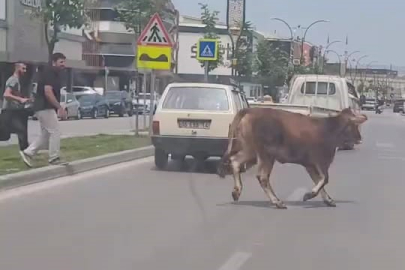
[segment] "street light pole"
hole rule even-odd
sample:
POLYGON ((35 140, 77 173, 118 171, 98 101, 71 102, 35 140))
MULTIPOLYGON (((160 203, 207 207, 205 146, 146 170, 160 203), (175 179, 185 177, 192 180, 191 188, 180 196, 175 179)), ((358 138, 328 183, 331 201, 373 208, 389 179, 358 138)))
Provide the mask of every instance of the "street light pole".
POLYGON ((342 42, 339 40, 334 41, 329 43, 328 44, 325 48, 325 50, 322 56, 322 72, 324 71, 325 63, 325 58, 328 51, 328 49, 331 45, 342 42))
POLYGON ((340 53, 338 53, 334 50, 329 50, 324 52, 326 53, 326 54, 330 52, 331 52, 337 55, 337 56, 339 60, 339 73, 341 77, 342 75, 341 69, 342 67, 341 68, 342 63, 341 58, 339 54, 340 53))
POLYGON ((304 35, 302 39, 301 50, 301 64, 303 64, 304 56, 304 44, 306 36, 307 33, 310 28, 314 25, 319 23, 323 23, 330 22, 329 20, 318 20, 309 25, 309 27, 305 30, 304 35))
POLYGON ((289 28, 290 34, 290 62, 293 66, 293 60, 294 56, 293 51, 293 46, 294 36, 293 31, 291 27, 285 20, 278 18, 273 18, 270 20, 275 20, 279 21, 283 23, 289 28))

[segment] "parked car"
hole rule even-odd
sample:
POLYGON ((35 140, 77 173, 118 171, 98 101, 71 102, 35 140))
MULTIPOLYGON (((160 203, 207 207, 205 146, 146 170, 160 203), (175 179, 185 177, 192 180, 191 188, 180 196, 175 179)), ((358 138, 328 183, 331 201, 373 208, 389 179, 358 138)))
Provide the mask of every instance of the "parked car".
POLYGON ((87 117, 91 117, 95 119, 100 117, 109 118, 110 114, 110 109, 107 101, 102 95, 96 94, 90 94, 86 95, 83 95, 79 97, 80 109, 81 116, 82 118, 87 117))
POLYGON ((189 83, 174 83, 168 85, 165 90, 154 114, 152 130, 153 130, 152 141, 155 148, 155 165, 160 169, 164 169, 168 162, 168 156, 175 160, 184 160, 187 155, 192 156, 199 161, 203 161, 210 157, 222 157, 226 150, 228 145, 228 128, 239 110, 249 107, 248 103, 244 96, 236 86, 221 84, 189 83))
MULTIPOLYGON (((133 106, 134 110, 137 110, 139 114, 145 113, 149 113, 151 109, 150 106, 150 102, 151 94, 149 93, 139 93, 137 97, 135 96, 132 101, 133 106), (138 102, 137 103, 137 98, 140 101, 138 102)), ((159 100, 157 93, 154 97, 154 106, 153 111, 155 111, 157 107, 159 100)))
POLYGON ((400 112, 404 112, 404 104, 405 100, 403 99, 399 99, 394 101, 393 112, 396 113, 400 112))
POLYGON ((80 104, 79 102, 73 94, 71 93, 66 92, 62 91, 61 96, 61 104, 62 108, 66 111, 68 120, 70 118, 74 118, 78 120, 81 119, 80 104))
POLYGON ((364 105, 363 103, 362 106, 362 110, 375 110, 377 104, 375 98, 367 98, 366 97, 364 105))
POLYGON ((131 100, 127 92, 123 91, 107 91, 105 97, 109 105, 110 111, 110 113, 116 114, 122 117, 127 113, 129 117, 133 115, 133 105, 131 100))

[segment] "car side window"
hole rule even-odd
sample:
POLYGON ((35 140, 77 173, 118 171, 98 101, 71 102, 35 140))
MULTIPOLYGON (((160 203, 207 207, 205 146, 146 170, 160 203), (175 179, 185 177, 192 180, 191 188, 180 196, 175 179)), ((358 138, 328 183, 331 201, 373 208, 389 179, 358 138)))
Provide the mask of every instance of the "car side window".
POLYGON ((249 108, 249 105, 245 96, 244 95, 240 95, 242 102, 243 109, 244 108, 249 108))
POLYGON ((233 99, 237 112, 238 111, 242 109, 242 103, 238 92, 234 91, 232 91, 233 99))

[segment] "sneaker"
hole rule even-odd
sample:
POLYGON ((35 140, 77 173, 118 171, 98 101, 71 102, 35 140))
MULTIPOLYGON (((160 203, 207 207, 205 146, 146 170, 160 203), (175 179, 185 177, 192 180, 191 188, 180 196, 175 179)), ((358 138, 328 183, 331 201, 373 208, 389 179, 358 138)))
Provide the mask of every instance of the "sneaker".
POLYGON ((50 160, 49 159, 49 164, 52 165, 67 165, 68 163, 68 162, 61 159, 60 157, 55 157, 57 158, 54 158, 50 160))
POLYGON ((27 166, 31 168, 33 167, 31 161, 32 161, 32 157, 27 154, 23 151, 21 151, 19 152, 21 157, 23 161, 27 166))

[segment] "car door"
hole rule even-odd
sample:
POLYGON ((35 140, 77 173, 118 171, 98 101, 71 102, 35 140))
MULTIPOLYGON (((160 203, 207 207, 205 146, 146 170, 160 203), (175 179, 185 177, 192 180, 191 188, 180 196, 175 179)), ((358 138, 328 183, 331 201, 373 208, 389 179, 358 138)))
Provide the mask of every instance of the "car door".
POLYGON ((107 105, 108 103, 106 99, 102 96, 98 96, 99 100, 98 104, 99 108, 100 114, 105 115, 106 115, 107 111, 107 105))
POLYGON ((66 105, 68 113, 68 117, 73 117, 77 116, 77 108, 75 103, 74 102, 74 98, 73 94, 69 93, 67 93, 66 96, 66 105))
POLYGON ((95 102, 95 106, 97 109, 99 115, 103 115, 104 114, 103 109, 101 97, 100 95, 96 95, 95 102))

